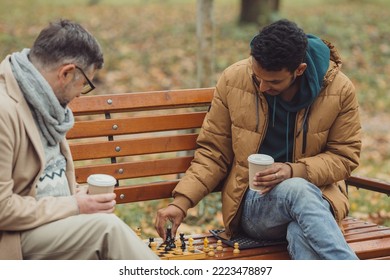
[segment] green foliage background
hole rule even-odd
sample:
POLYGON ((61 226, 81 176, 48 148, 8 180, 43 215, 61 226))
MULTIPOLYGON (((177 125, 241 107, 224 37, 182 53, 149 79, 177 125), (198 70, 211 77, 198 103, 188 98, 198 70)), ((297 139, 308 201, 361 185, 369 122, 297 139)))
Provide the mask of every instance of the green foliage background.
MULTIPOLYGON (((105 66, 96 78, 98 87, 93 94, 184 88, 196 87, 196 0, 70 0, 66 1, 48 0, 27 1, 23 0, 0 0, 0 56, 4 57, 8 54, 30 46, 40 30, 50 21, 60 18, 68 18, 80 22, 98 38, 105 52, 105 66)), ((390 26, 387 20, 390 15, 390 0, 282 0, 281 11, 276 17, 288 18, 297 22, 307 33, 311 33, 333 42, 340 52, 344 61, 343 70, 355 84, 361 106, 361 114, 364 132, 362 158, 361 166, 353 173, 390 181, 390 118, 389 113, 390 103, 388 82, 390 75, 390 26)), ((248 43, 260 27, 253 25, 241 26, 237 24, 240 4, 239 0, 215 0, 215 59, 216 71, 214 79, 217 80, 222 70, 229 65, 248 56, 248 43)), ((376 222, 390 224, 390 200, 384 195, 350 188, 351 215, 372 220, 376 222)), ((197 232, 221 225, 219 194, 213 194, 191 211, 180 229, 185 232, 197 232)), ((117 206, 117 214, 132 227, 142 226, 145 235, 155 235, 153 223, 156 210, 170 201, 162 200, 117 206)))

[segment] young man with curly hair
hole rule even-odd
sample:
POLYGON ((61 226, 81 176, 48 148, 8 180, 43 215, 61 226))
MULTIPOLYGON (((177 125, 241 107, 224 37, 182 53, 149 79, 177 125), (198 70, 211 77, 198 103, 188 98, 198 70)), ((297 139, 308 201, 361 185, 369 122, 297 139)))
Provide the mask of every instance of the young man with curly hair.
POLYGON ((341 229, 341 222, 348 212, 348 198, 344 181, 358 165, 361 145, 358 104, 353 83, 340 71, 341 61, 339 54, 333 45, 314 36, 305 34, 295 23, 287 20, 280 20, 262 29, 250 42, 250 57, 232 65, 223 72, 217 84, 212 104, 203 124, 197 143, 199 147, 196 152, 192 164, 173 192, 174 200, 168 207, 159 210, 156 219, 156 230, 164 237, 164 224, 168 219, 173 223, 172 232, 174 233, 186 215, 188 209, 195 206, 201 199, 222 184, 222 211, 225 231, 221 237, 230 238, 243 233, 255 239, 274 239, 287 238, 288 251, 292 259, 358 259, 344 239, 341 229), (248 156, 255 153, 268 154, 276 160, 272 167, 257 173, 253 178, 248 178, 248 156), (264 189, 260 192, 248 188, 249 182, 264 189))

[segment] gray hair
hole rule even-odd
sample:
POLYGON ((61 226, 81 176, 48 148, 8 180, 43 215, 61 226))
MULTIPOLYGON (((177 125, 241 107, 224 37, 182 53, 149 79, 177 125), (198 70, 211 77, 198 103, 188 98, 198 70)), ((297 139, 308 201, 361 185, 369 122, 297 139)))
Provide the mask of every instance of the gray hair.
POLYGON ((100 46, 96 39, 85 29, 80 24, 67 20, 61 20, 49 24, 49 26, 42 30, 36 39, 30 52, 30 58, 45 67, 57 66, 62 64, 73 63, 84 69, 86 69, 93 65, 97 69, 101 69, 104 63, 103 54, 100 46))

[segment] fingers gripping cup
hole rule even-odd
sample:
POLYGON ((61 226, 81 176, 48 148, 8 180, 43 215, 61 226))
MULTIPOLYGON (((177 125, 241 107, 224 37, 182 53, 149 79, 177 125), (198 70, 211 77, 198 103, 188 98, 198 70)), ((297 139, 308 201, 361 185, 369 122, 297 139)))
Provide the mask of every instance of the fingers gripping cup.
POLYGON ((116 179, 112 176, 104 174, 92 174, 87 178, 88 188, 88 192, 89 194, 93 194, 110 193, 114 191, 114 188, 116 184, 116 179))
POLYGON ((248 157, 249 171, 249 185, 250 189, 257 191, 261 191, 264 187, 254 186, 253 183, 253 178, 257 172, 258 172, 267 168, 271 167, 274 162, 274 160, 271 156, 263 154, 253 154, 248 157))

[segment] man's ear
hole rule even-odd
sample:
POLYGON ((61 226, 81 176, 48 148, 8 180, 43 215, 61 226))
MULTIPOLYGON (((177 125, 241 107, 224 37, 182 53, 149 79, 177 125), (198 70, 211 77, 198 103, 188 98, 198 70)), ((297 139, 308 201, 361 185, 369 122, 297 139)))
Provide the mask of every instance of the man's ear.
POLYGON ((59 82, 63 84, 67 84, 73 80, 74 78, 76 68, 75 64, 65 64, 67 65, 62 65, 58 70, 58 76, 59 82))
POLYGON ((297 76, 301 76, 303 74, 307 67, 307 64, 305 63, 301 63, 296 70, 296 74, 297 76))

